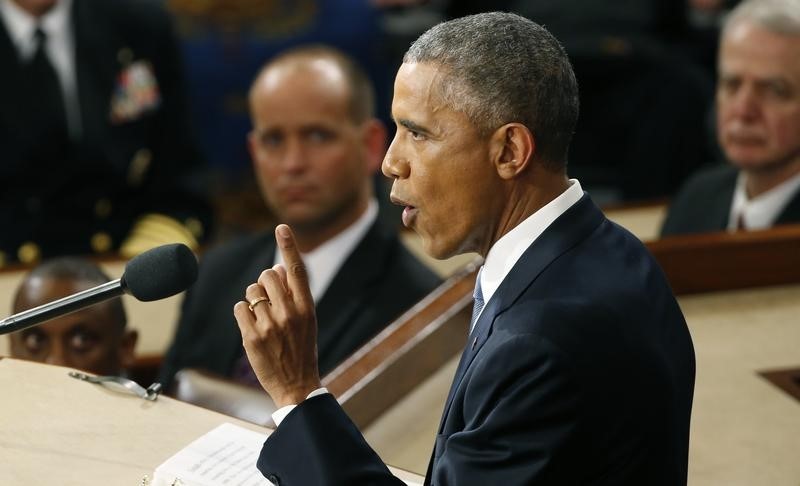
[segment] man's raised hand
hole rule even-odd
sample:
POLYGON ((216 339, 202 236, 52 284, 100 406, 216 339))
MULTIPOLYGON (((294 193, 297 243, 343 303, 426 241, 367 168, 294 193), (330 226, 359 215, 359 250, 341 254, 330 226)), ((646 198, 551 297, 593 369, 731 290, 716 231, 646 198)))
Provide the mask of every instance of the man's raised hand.
POLYGON ((263 271, 256 282, 248 286, 245 293, 245 301, 238 302, 234 307, 234 314, 241 332, 244 347, 251 365, 261 385, 273 399, 278 407, 302 402, 311 391, 321 387, 317 359, 317 327, 313 297, 310 291, 306 269, 296 245, 293 233, 287 225, 281 224, 275 230, 276 240, 286 266, 277 265, 263 271))

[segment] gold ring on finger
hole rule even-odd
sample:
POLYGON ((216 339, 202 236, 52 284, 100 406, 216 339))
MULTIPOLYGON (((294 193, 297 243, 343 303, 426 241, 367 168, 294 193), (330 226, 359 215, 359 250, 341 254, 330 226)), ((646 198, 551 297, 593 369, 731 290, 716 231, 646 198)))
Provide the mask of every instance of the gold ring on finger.
POLYGON ((269 303, 269 299, 265 296, 261 296, 254 299, 250 301, 248 306, 251 312, 253 312, 256 305, 260 303, 265 301, 269 303))

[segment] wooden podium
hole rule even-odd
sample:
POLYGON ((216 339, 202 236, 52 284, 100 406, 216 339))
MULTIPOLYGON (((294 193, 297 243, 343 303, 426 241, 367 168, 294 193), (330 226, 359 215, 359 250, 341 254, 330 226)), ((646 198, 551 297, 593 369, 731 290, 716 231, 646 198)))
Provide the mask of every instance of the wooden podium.
MULTIPOLYGON (((228 422, 252 430, 267 434, 271 430, 162 396, 155 401, 149 401, 67 376, 70 369, 5 358, 0 362, 0 387, 3 391, 0 407, 0 455, 2 462, 0 469, 0 484, 7 486, 42 484, 56 484, 66 486, 140 485, 145 475, 151 478, 156 467, 194 440, 222 423, 228 422)), ((422 482, 422 478, 393 468, 394 473, 405 480, 422 482)))

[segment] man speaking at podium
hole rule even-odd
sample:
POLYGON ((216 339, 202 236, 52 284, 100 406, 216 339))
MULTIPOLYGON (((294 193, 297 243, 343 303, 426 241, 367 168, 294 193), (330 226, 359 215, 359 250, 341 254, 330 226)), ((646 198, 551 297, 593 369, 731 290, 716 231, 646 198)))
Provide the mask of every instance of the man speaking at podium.
MULTIPOLYGON (((447 400, 426 476, 426 485, 686 485, 689 428, 695 369, 694 352, 686 323, 662 271, 637 238, 608 220, 566 171, 567 150, 578 114, 578 90, 573 71, 562 47, 543 27, 511 13, 486 13, 446 22, 430 29, 411 46, 396 77, 392 113, 398 131, 383 163, 383 173, 393 179, 392 199, 405 207, 402 221, 421 235, 426 251, 438 259, 473 250, 486 258, 476 283, 472 328, 447 400)), ((289 228, 281 224, 275 233, 287 264, 265 270, 234 309, 248 356, 262 385, 280 408, 274 415, 277 429, 266 441, 257 467, 277 485, 399 484, 319 381, 315 355, 316 324, 305 272, 289 228)))

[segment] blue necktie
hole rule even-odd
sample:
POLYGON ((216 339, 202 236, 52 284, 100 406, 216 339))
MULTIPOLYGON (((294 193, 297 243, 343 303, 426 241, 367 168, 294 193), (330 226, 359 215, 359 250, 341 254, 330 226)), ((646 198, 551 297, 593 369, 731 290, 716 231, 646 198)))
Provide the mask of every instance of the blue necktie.
POLYGON ((470 334, 474 328, 479 315, 485 304, 481 287, 481 278, 482 267, 478 274, 476 279, 476 283, 473 295, 474 300, 473 307, 471 322, 470 327, 470 334))

